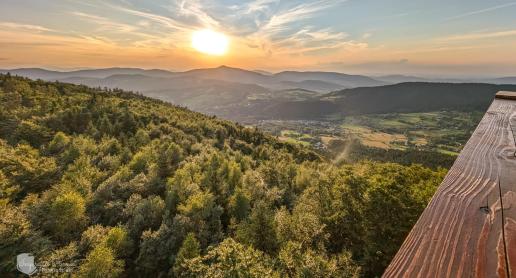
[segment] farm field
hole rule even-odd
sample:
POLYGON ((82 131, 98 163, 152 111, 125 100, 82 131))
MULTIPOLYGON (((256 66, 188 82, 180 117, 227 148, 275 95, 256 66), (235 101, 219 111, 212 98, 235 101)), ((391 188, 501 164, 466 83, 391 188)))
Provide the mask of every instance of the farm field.
POLYGON ((477 125, 484 113, 480 111, 467 112, 453 111, 438 111, 427 113, 398 113, 354 116, 345 118, 342 126, 345 136, 358 136, 361 142, 365 145, 373 147, 401 149, 415 148, 420 149, 431 150, 454 155, 458 154, 477 125))
MULTIPOLYGON (((294 120, 286 121, 276 120, 258 122, 255 126, 278 137, 282 141, 309 146, 332 159, 342 159, 342 154, 350 151, 350 146, 368 149, 364 152, 375 156, 379 152, 390 152, 395 151, 401 154, 406 152, 421 151, 428 153, 436 153, 454 158, 460 151, 474 130, 483 115, 483 111, 436 111, 423 113, 396 113, 363 115, 329 119, 325 121, 312 121, 294 120)), ((363 158, 370 159, 367 154, 363 158)))

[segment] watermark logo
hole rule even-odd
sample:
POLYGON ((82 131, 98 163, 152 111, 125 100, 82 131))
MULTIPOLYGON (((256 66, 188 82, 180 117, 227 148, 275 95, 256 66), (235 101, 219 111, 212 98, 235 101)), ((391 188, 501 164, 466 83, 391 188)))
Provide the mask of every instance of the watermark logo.
POLYGON ((37 272, 37 268, 34 260, 34 256, 33 256, 29 253, 22 253, 17 256, 17 269, 21 272, 28 275, 31 275, 37 272))

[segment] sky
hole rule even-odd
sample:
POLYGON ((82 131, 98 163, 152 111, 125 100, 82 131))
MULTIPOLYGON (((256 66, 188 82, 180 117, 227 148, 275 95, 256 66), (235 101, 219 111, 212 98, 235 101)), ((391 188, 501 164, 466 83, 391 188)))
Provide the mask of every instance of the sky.
POLYGON ((158 68, 172 70, 182 70, 223 65, 276 72, 283 70, 318 70, 375 75, 398 74, 433 76, 516 76, 516 1, 486 0, 318 0, 309 1, 287 0, 93 0, 0 0, 0 68, 39 67, 51 69, 64 69, 120 67, 158 68), (225 34, 229 39, 229 50, 224 56, 214 56, 200 53, 191 47, 192 32, 208 29, 225 34))

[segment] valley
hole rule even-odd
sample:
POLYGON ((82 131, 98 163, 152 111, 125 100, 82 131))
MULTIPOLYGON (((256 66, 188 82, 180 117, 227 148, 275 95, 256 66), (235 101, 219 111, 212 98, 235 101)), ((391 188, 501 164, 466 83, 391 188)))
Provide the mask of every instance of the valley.
MULTIPOLYGON (((360 161, 366 159, 404 163, 420 162, 431 167, 441 166, 448 168, 467 140, 497 91, 504 90, 516 90, 516 85, 500 85, 481 83, 467 83, 463 80, 440 80, 406 76, 385 76, 376 78, 328 72, 301 72, 287 71, 274 74, 221 66, 216 68, 199 69, 182 72, 120 68, 60 72, 37 69, 25 69, 11 70, 12 74, 29 77, 101 88, 130 90, 139 94, 172 103, 199 112, 238 122, 246 126, 255 127, 284 141, 309 147, 337 163, 360 161), (417 156, 435 156, 435 159, 422 160, 417 156), (401 81, 406 83, 390 84, 401 81)), ((511 77, 497 80, 511 82, 511 77)))
POLYGON ((253 125, 275 136, 279 139, 288 142, 310 147, 338 163, 355 161, 361 159, 378 160, 378 153, 386 154, 395 150, 400 155, 410 153, 434 153, 438 156, 446 158, 440 166, 449 167, 454 158, 460 151, 476 127, 483 115, 483 111, 437 111, 424 113, 396 113, 349 116, 323 121, 285 120, 265 120, 259 121, 253 125), (372 155, 360 155, 356 152, 368 150, 372 155))

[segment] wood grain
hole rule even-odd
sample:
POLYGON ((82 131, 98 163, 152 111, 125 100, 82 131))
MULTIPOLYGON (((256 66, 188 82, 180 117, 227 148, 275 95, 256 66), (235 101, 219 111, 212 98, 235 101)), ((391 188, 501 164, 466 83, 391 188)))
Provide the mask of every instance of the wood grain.
POLYGON ((513 92, 501 91, 496 94, 496 98, 502 99, 515 100, 516 100, 516 92, 513 92))
POLYGON ((384 277, 516 277, 516 149, 513 129, 516 134, 516 100, 510 100, 505 92, 497 96, 436 193, 385 272, 384 277))

